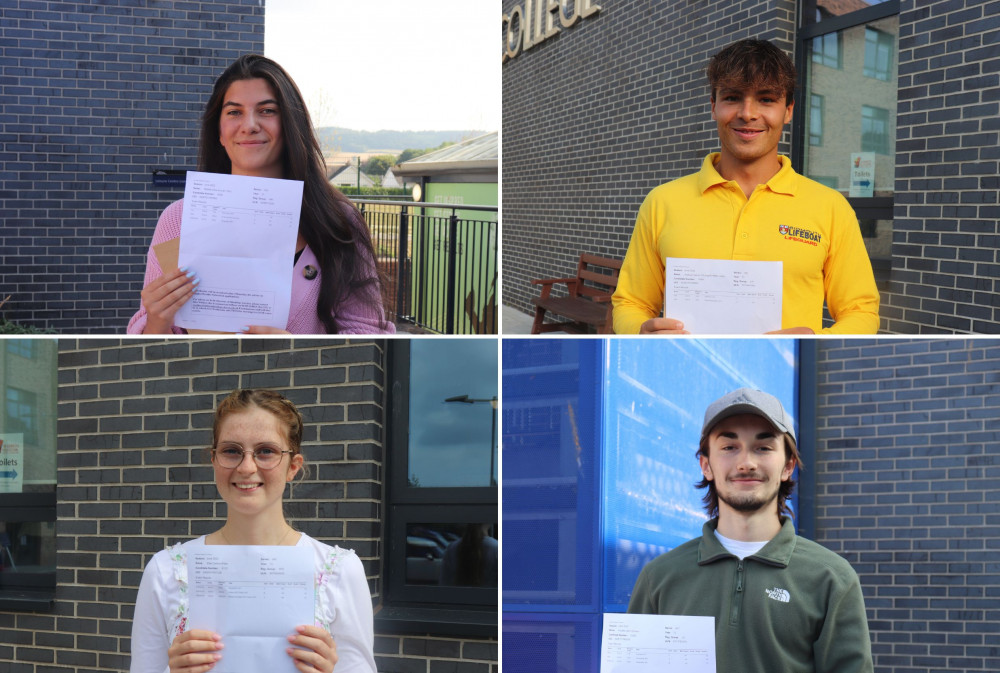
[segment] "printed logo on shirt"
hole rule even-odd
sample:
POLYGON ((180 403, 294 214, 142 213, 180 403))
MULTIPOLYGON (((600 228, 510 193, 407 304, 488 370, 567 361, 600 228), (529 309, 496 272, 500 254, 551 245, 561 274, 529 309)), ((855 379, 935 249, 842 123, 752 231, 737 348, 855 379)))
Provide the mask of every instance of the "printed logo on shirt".
POLYGON ((765 593, 772 599, 781 602, 786 603, 790 602, 790 595, 788 591, 780 588, 775 588, 771 589, 765 589, 765 593))
POLYGON ((782 224, 778 226, 778 233, 787 240, 802 242, 816 247, 821 241, 821 234, 813 231, 782 224))

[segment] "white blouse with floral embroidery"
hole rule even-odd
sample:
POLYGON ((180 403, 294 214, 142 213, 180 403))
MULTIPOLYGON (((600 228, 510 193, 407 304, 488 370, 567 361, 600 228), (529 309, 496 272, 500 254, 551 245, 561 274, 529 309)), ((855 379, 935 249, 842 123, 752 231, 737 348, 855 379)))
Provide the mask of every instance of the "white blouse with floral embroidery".
MULTIPOLYGON (((361 561, 353 551, 326 545, 302 533, 297 545, 312 547, 315 564, 315 624, 324 628, 332 634, 337 648, 337 673, 376 673, 373 652, 373 619, 371 597, 361 561)), ((169 671, 167 651, 176 636, 184 632, 187 625, 188 591, 186 557, 189 550, 206 545, 203 536, 156 553, 146 567, 139 587, 133 621, 131 643, 132 656, 130 673, 162 673, 169 671)))

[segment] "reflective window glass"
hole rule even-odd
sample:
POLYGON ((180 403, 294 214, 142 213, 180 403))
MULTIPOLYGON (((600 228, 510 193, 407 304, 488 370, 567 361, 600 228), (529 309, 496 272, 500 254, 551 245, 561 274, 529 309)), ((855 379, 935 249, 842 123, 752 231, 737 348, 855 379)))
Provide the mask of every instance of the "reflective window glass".
POLYGON ((842 68, 842 60, 841 37, 840 33, 830 33, 813 39, 812 50, 812 62, 836 69, 842 68))
MULTIPOLYGON (((899 15, 890 15, 803 40, 806 53, 802 103, 806 107, 801 140, 802 172, 807 176, 838 191, 851 201, 862 223, 862 231, 870 257, 885 265, 891 257, 892 201, 894 195, 899 15), (835 53, 840 55, 836 63, 830 56, 835 53)), ((843 16, 850 14, 845 4, 819 1, 817 21, 830 19, 843 26, 843 16)))
POLYGON ((436 340, 414 340, 411 345, 410 364, 408 484, 413 487, 460 487, 493 486, 497 484, 496 436, 497 400, 497 341, 476 339, 436 340))
POLYGON ((816 94, 811 94, 809 98, 809 145, 821 145, 823 141, 823 96, 816 94))
POLYGON ((802 0, 802 14, 805 24, 818 23, 833 18, 841 17, 889 2, 889 0, 802 0))
POLYGON ((3 389, 3 403, 0 407, 0 603, 14 609, 42 609, 55 586, 56 556, 55 531, 56 510, 55 506, 57 411, 56 341, 48 339, 10 339, 0 353, 0 385, 3 389))
MULTIPOLYGON (((843 68, 835 68, 813 59, 808 59, 806 72, 808 126, 804 159, 804 173, 810 177, 836 178, 837 188, 846 196, 891 196, 894 188, 894 164, 896 117, 896 57, 883 55, 887 44, 895 51, 895 37, 898 33, 898 16, 892 16, 864 25, 855 26, 837 32, 844 45, 843 68), (858 172, 852 155, 861 152, 876 152, 872 194, 850 194, 852 171, 858 172), (885 68, 889 68, 885 77, 880 76, 885 68), (822 131, 816 134, 816 123, 822 131), (867 47, 874 40, 875 47, 867 47)), ((806 42, 815 47, 816 39, 806 42)))
POLYGON ((389 348, 388 372, 392 391, 386 402, 390 422, 387 435, 389 476, 386 500, 385 596, 376 619, 377 629, 413 628, 414 618, 427 633, 454 635, 496 635, 499 533, 497 429, 498 424, 498 339, 415 339, 394 341, 389 348), (425 612, 415 618, 413 608, 425 612))
POLYGON ((874 259, 891 257, 892 233, 892 220, 878 219, 860 219, 859 224, 870 256, 874 259))
POLYGON ((889 130, 890 124, 890 114, 888 110, 872 106, 862 105, 862 125, 861 148, 862 152, 875 152, 881 154, 888 154, 890 146, 889 130))
POLYGON ((463 586, 468 587, 497 587, 499 558, 498 526, 493 523, 412 523, 407 525, 406 538, 406 583, 411 585, 463 586))
POLYGON ((893 35, 868 27, 866 31, 864 73, 866 77, 878 79, 884 81, 889 81, 890 77, 894 77, 892 70, 893 55, 895 48, 895 41, 893 35))

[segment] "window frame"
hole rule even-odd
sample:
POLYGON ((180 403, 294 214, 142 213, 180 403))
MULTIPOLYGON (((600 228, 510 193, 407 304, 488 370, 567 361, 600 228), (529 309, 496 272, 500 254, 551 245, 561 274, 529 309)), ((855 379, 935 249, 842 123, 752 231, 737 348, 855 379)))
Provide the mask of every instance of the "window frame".
MULTIPOLYGON (((795 95, 796 109, 805 110, 809 91, 809 83, 804 77, 808 71, 807 54, 809 41, 817 37, 900 14, 900 0, 890 0, 840 16, 814 21, 818 0, 801 0, 799 13, 800 21, 796 33, 795 65, 800 78, 795 95)), ((894 221, 894 195, 865 198, 846 198, 859 219, 894 221)), ((805 154, 809 147, 809 123, 806 114, 793 115, 791 160, 794 169, 804 176, 805 154)), ((872 258, 871 261, 877 283, 886 283, 889 279, 892 262, 891 258, 872 258)))
POLYGON ((808 141, 809 145, 814 147, 823 145, 823 137, 825 97, 820 94, 810 93, 809 118, 808 141), (815 127, 815 117, 818 117, 818 133, 815 127))
MULTIPOLYGON (((22 611, 49 612, 54 609, 57 580, 57 570, 46 572, 22 572, 9 569, 0 574, 0 611, 22 611)), ((57 497, 55 490, 51 492, 35 493, 0 493, 0 521, 23 523, 38 522, 57 523, 57 497)))
POLYGON ((890 115, 890 111, 876 106, 862 104, 861 114, 862 122, 861 151, 889 156, 889 145, 888 130, 890 115), (881 133, 875 130, 876 125, 882 128, 881 133), (865 131, 866 122, 868 122, 869 132, 865 131), (875 138, 879 139, 877 143, 872 143, 875 138))
POLYGON ((35 359, 38 351, 35 339, 24 339, 12 338, 7 340, 6 347, 6 353, 28 359, 35 359))
POLYGON ((36 416, 30 413, 26 415, 19 413, 26 409, 30 412, 37 407, 37 397, 35 393, 15 386, 5 386, 4 395, 4 413, 8 423, 13 419, 23 426, 9 431, 22 434, 25 445, 37 445, 39 430, 36 416), (15 406, 17 413, 11 413, 11 405, 15 406), (10 399, 11 392, 16 394, 17 399, 10 399))
POLYGON ((893 64, 893 52, 897 42, 896 37, 884 31, 866 25, 865 40, 865 45, 866 49, 863 76, 882 81, 889 81, 889 74, 891 73, 893 64), (886 42, 889 42, 887 51, 888 61, 884 71, 879 68, 879 55, 886 42), (870 71, 868 69, 868 44, 874 44, 874 58, 875 63, 870 71), (873 43, 868 39, 870 35, 874 35, 875 39, 873 43))
POLYGON ((817 52, 813 51, 812 63, 839 70, 843 69, 843 50, 842 39, 839 33, 826 33, 816 37, 821 40, 823 45, 823 50, 819 52, 820 58, 816 58, 817 52), (828 55, 826 49, 827 42, 826 38, 831 34, 836 36, 836 46, 835 63, 831 63, 828 55))
POLYGON ((407 526, 420 523, 489 523, 499 529, 499 490, 497 485, 476 487, 415 487, 408 484, 409 432, 410 340, 393 340, 387 349, 387 409, 385 508, 382 608, 376 613, 377 632, 484 637, 498 637, 499 587, 418 586, 405 584, 405 555, 407 526))
MULTIPOLYGON (((815 340, 801 339, 798 345, 798 445, 803 466, 815 466, 815 449, 818 437, 817 413, 818 397, 817 391, 818 369, 817 345, 815 340)), ((814 541, 816 534, 816 504, 817 490, 815 469, 798 469, 796 492, 798 496, 796 521, 800 535, 814 541)))
MULTIPOLYGON (((49 571, 26 572, 9 569, 0 574, 0 610, 16 612, 51 612, 55 607, 58 561, 56 567, 49 571)), ((50 523, 57 528, 57 483, 51 482, 51 490, 31 490, 13 493, 0 493, 0 522, 27 523, 50 523)), ((0 412, 0 417, 7 418, 7 391, 11 389, 36 397, 36 392, 8 384, 6 365, 9 358, 37 360, 42 352, 40 340, 12 338, 8 340, 0 357, 5 363, 0 369, 0 387, 3 391, 3 408, 0 412)), ((44 430, 41 419, 33 414, 29 419, 30 428, 24 428, 24 447, 39 445, 39 436, 44 430)), ((53 339, 50 382, 52 386, 53 400, 57 400, 58 343, 53 339)), ((54 460, 58 462, 58 453, 53 446, 54 460)), ((3 434, 7 434, 10 428, 3 427, 3 434)), ((52 411, 57 415, 57 401, 52 411)), ((37 397, 32 409, 37 410, 37 397)))

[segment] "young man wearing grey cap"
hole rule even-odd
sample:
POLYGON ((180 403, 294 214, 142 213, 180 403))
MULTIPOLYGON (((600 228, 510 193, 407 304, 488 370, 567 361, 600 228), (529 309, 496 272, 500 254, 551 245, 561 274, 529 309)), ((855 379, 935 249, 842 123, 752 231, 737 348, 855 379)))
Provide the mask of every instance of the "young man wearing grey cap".
POLYGON ((717 671, 728 673, 755 673, 774 670, 784 673, 872 673, 873 667, 868 627, 860 584, 856 573, 844 559, 817 544, 796 535, 787 501, 794 487, 793 470, 800 464, 792 420, 775 396, 742 387, 715 401, 706 409, 698 455, 704 479, 697 485, 708 489, 703 501, 712 519, 704 525, 702 537, 688 542, 646 564, 636 583, 629 606, 629 613, 704 616, 715 617, 717 671))

